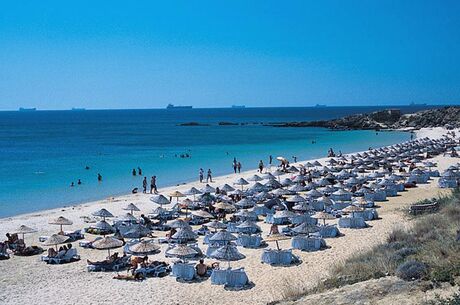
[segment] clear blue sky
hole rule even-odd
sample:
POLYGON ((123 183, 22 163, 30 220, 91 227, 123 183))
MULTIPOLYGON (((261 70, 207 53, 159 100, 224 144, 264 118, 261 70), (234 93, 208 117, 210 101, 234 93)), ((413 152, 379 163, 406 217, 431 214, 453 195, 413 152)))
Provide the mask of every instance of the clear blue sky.
POLYGON ((221 107, 237 104, 252 106, 305 106, 317 104, 346 105, 429 103, 460 103, 460 1, 372 1, 250 1, 104 1, 0 1, 0 109, 15 109, 21 106, 45 109, 64 109, 72 107, 101 108, 150 108, 163 107, 168 103, 193 105, 197 107, 221 107))

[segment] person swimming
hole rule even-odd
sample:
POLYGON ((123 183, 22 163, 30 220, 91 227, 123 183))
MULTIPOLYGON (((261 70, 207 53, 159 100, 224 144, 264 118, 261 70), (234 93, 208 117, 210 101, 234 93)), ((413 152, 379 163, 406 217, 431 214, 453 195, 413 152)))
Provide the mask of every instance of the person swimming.
POLYGON ((82 184, 81 179, 78 179, 78 180, 77 184, 80 185, 82 184))
POLYGON ((75 183, 74 185, 74 181, 73 183, 72 181, 70 187, 74 187, 75 183))

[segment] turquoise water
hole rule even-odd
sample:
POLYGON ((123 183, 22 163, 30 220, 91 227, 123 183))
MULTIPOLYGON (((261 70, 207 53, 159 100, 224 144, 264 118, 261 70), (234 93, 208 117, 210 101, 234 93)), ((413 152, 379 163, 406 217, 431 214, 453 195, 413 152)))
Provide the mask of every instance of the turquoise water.
POLYGON ((377 107, 329 107, 325 108, 263 108, 227 109, 157 110, 54 111, 21 112, 0 112, 0 217, 8 216, 104 198, 110 195, 128 193, 135 187, 142 187, 142 177, 130 175, 133 168, 141 167, 145 176, 157 175, 158 188, 198 179, 198 170, 211 168, 215 176, 232 172, 231 162, 235 156, 242 164, 242 170, 254 169, 261 158, 268 164, 268 155, 289 157, 296 156, 301 160, 324 156, 329 147, 346 153, 400 142, 411 138, 408 133, 394 132, 350 131, 331 131, 319 128, 283 128, 267 127, 257 123, 326 119, 378 109, 377 107), (184 127, 176 124, 192 121, 210 124, 210 126, 184 127), (236 126, 217 126, 220 121, 250 123, 236 126), (72 188, 68 185, 80 178, 84 184, 72 188), (189 153, 191 158, 174 157, 182 153, 189 153), (97 183, 97 173, 102 173, 103 183, 97 183), (87 164, 91 170, 84 170, 87 164))

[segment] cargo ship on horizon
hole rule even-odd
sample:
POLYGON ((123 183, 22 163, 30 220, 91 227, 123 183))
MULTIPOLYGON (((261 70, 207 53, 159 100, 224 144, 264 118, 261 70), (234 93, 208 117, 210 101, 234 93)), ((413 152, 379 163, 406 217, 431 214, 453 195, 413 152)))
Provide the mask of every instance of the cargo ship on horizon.
POLYGON ((30 112, 38 110, 35 108, 26 108, 20 107, 19 110, 21 112, 30 112))
POLYGON ((176 106, 172 104, 168 104, 166 108, 167 109, 191 109, 194 107, 192 106, 176 106))

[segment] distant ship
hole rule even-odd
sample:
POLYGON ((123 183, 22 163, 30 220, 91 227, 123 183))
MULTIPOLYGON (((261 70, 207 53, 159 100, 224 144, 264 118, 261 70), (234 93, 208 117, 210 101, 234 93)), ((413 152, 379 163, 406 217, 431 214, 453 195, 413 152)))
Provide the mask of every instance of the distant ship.
POLYGON ((30 112, 38 110, 35 108, 26 108, 20 107, 19 110, 21 112, 30 112))
POLYGON ((167 109, 191 109, 194 107, 192 106, 176 106, 172 104, 168 104, 166 108, 167 109))
POLYGON ((83 108, 73 108, 70 110, 75 111, 84 111, 87 109, 83 108))
POLYGON ((239 109, 247 107, 244 105, 232 105, 231 108, 235 108, 239 109))
POLYGON ((318 108, 323 108, 328 106, 324 104, 323 104, 316 104, 315 107, 318 108))
POLYGON ((427 104, 425 103, 416 103, 412 102, 408 105, 411 106, 427 106, 427 104))

